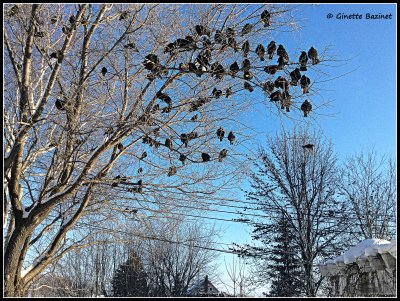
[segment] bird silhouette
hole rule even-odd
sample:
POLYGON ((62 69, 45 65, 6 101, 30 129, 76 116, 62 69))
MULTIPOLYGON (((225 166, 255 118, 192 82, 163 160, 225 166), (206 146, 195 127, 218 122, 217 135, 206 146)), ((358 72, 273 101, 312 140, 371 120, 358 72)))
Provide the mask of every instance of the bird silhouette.
POLYGON ((215 43, 221 44, 223 41, 223 36, 220 30, 217 29, 215 35, 214 34, 214 39, 215 43))
POLYGON ((275 86, 273 82, 272 81, 268 81, 266 82, 265 82, 263 86, 263 90, 270 93, 273 91, 275 86))
POLYGON ((225 94, 226 98, 230 98, 228 97, 233 94, 231 87, 229 87, 228 89, 227 87, 225 94))
POLYGON ((244 55, 244 57, 248 57, 247 56, 250 50, 250 45, 248 40, 246 40, 242 45, 242 51, 244 55))
POLYGON ((44 32, 40 32, 36 31, 34 34, 34 38, 35 37, 43 38, 44 36, 44 32))
POLYGON ((168 175, 169 177, 174 175, 175 173, 176 175, 177 170, 175 166, 171 166, 170 168, 169 166, 169 170, 168 175))
POLYGON ((276 50, 276 45, 275 41, 271 41, 268 45, 267 48, 267 52, 269 56, 270 61, 273 57, 276 50))
POLYGON ((251 66, 250 60, 246 59, 244 61, 243 59, 242 65, 242 69, 245 71, 249 71, 251 66))
POLYGON ((235 30, 233 28, 229 28, 229 26, 226 30, 226 35, 228 38, 236 36, 235 35, 235 30))
POLYGON ((119 151, 122 151, 124 147, 122 143, 118 143, 117 147, 119 151))
POLYGON ((303 110, 304 116, 305 117, 307 117, 309 113, 312 109, 312 107, 311 103, 307 100, 306 100, 302 103, 301 108, 302 112, 303 110))
POLYGON ((290 106, 292 103, 291 98, 293 97, 287 91, 283 91, 282 94, 281 105, 281 109, 286 109, 286 112, 290 112, 290 106))
POLYGON ((297 86, 299 79, 300 81, 301 75, 300 70, 299 68, 295 68, 294 70, 290 72, 291 82, 289 83, 293 86, 297 86))
POLYGON ((205 26, 201 25, 196 25, 195 28, 196 33, 200 36, 205 35, 209 36, 210 38, 210 32, 205 26))
POLYGON ((221 141, 223 140, 225 132, 224 131, 222 127, 219 127, 217 131, 217 136, 220 140, 221 141))
POLYGON ((196 114, 193 116, 192 116, 190 120, 194 122, 198 120, 198 115, 196 114))
POLYGON ((253 75, 250 71, 246 70, 248 71, 244 71, 243 75, 244 79, 249 80, 251 80, 253 77, 253 75))
POLYGON ((278 57, 278 69, 282 69, 283 67, 289 63, 289 57, 287 53, 282 54, 284 55, 278 57))
POLYGON ((69 35, 67 34, 71 33, 71 28, 67 26, 63 26, 62 28, 62 32, 66 35, 69 35))
POLYGON ((183 162, 182 163, 183 166, 185 163, 186 158, 187 158, 184 154, 180 154, 179 161, 183 162))
POLYGON ((233 132, 231 130, 228 135, 228 139, 231 145, 233 145, 233 144, 235 140, 235 136, 233 132))
POLYGON ((105 76, 107 72, 107 68, 105 67, 104 66, 101 70, 102 75, 105 76))
POLYGON ((223 92, 222 91, 215 88, 214 88, 212 92, 212 94, 216 99, 220 98, 220 95, 221 97, 223 92))
POLYGON ((143 168, 141 167, 140 166, 137 172, 140 173, 142 173, 143 172, 143 168))
POLYGON ((254 87, 251 86, 248 82, 244 82, 244 89, 248 90, 249 92, 253 92, 254 91, 254 87))
POLYGON ((140 159, 143 159, 147 157, 147 153, 148 152, 144 151, 141 156, 140 159))
POLYGON ((270 94, 270 101, 277 102, 282 100, 282 95, 281 91, 277 90, 279 91, 276 91, 270 94))
POLYGON ((223 67, 220 63, 216 62, 212 64, 211 67, 212 74, 218 79, 222 79, 225 71, 223 67))
POLYGON ((313 65, 317 64, 321 61, 318 58, 318 54, 317 50, 313 47, 311 47, 308 52, 308 56, 311 60, 313 65))
POLYGON ((129 43, 125 45, 124 46, 125 49, 130 49, 135 52, 139 52, 139 51, 136 46, 132 41, 131 43, 129 43))
POLYGON ((143 64, 147 70, 153 71, 155 70, 157 65, 159 65, 159 59, 156 55, 151 53, 146 56, 144 61, 143 64))
POLYGON ((74 25, 76 21, 76 17, 73 15, 72 14, 69 18, 69 23, 70 21, 71 25, 74 25))
POLYGON ((284 89, 287 81, 284 77, 280 76, 278 76, 274 83, 275 87, 278 88, 284 89))
POLYGON ((274 75, 278 70, 278 66, 276 65, 271 65, 264 67, 264 71, 269 74, 274 75))
POLYGON ((237 62, 234 62, 234 63, 230 65, 230 68, 231 74, 235 74, 240 70, 239 66, 237 62))
POLYGON ((241 36, 243 36, 250 33, 252 30, 254 26, 252 24, 248 23, 246 23, 243 27, 241 31, 241 36))
POLYGON ((261 61, 264 61, 265 49, 263 45, 261 44, 259 44, 256 48, 255 53, 256 51, 256 53, 259 57, 261 61))
POLYGON ((227 149, 224 149, 220 151, 219 154, 218 161, 221 162, 222 162, 223 159, 227 157, 228 152, 227 149))
POLYGON ((171 150, 172 150, 172 145, 173 147, 172 142, 169 138, 166 138, 165 142, 165 146, 171 150))
POLYGON ((65 110, 66 101, 60 99, 56 99, 55 105, 57 109, 62 111, 65 110))
POLYGON ((120 20, 126 19, 129 15, 129 12, 127 11, 125 11, 121 13, 119 17, 119 21, 120 20))
POLYGON ((308 61, 308 57, 306 52, 304 51, 302 51, 299 58, 300 70, 301 71, 307 71, 307 67, 306 66, 308 61))
POLYGON ((232 48, 233 48, 235 52, 238 52, 238 46, 235 38, 233 37, 229 37, 228 40, 228 45, 232 48))
POLYGON ((56 16, 52 16, 50 20, 51 22, 51 24, 55 24, 58 20, 58 17, 56 16))
POLYGON ((286 50, 282 44, 280 44, 277 49, 277 54, 278 56, 282 56, 286 54, 287 54, 286 50))
POLYGON ((209 154, 205 153, 202 153, 201 155, 203 162, 206 162, 210 161, 211 158, 209 154))
POLYGON ((303 148, 309 150, 313 155, 314 153, 314 145, 312 144, 306 144, 302 146, 303 148))
POLYGON ((266 27, 270 26, 270 20, 271 16, 269 12, 266 10, 264 10, 261 14, 260 19, 261 17, 261 21, 264 23, 264 27, 266 27))
POLYGON ((309 93, 309 86, 311 82, 309 78, 307 76, 303 75, 302 76, 300 80, 300 83, 303 93, 309 93))
POLYGON ((180 136, 180 138, 181 142, 185 145, 186 148, 188 146, 189 138, 188 140, 188 135, 184 133, 183 132, 180 136))

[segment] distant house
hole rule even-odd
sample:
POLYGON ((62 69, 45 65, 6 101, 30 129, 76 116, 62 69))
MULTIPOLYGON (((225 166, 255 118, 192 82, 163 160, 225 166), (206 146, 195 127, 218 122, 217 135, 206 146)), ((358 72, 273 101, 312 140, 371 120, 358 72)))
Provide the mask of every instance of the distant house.
POLYGON ((221 292, 208 280, 208 276, 205 276, 205 278, 201 280, 196 282, 188 291, 187 296, 196 297, 201 297, 208 296, 212 297, 225 296, 225 294, 221 292))
POLYGON ((340 256, 319 265, 321 275, 329 278, 332 287, 333 296, 348 297, 370 297, 374 296, 387 297, 396 296, 396 272, 397 250, 396 241, 389 242, 389 241, 377 239, 368 239, 351 248, 340 256))

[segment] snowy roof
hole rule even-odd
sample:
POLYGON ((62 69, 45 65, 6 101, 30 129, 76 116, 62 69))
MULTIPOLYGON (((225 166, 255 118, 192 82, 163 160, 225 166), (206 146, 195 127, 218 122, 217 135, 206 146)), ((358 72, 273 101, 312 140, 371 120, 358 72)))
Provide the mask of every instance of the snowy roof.
MULTIPOLYGON (((329 260, 324 263, 320 265, 321 274, 329 275, 333 275, 337 274, 341 267, 349 264, 356 263, 365 262, 365 260, 372 261, 371 257, 375 257, 379 254, 383 254, 382 258, 387 268, 392 268, 392 264, 397 258, 397 249, 396 240, 390 242, 386 240, 378 239, 367 239, 356 245, 357 246, 352 247, 341 255, 333 259, 329 260), (389 255, 389 257, 393 257, 393 260, 389 260, 391 259, 386 257, 389 255)), ((366 265, 364 263, 363 267, 366 265)))

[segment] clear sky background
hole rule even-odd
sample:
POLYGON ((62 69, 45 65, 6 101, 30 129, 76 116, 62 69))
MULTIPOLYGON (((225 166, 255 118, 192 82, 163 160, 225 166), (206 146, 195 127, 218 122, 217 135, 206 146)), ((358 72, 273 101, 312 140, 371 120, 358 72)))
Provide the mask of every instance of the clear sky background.
MULTIPOLYGON (((329 54, 335 56, 337 61, 325 65, 319 68, 329 74, 317 79, 309 75, 312 80, 326 80, 330 78, 337 78, 317 85, 322 91, 312 99, 313 104, 329 102, 330 106, 322 109, 313 116, 311 125, 322 129, 325 136, 332 141, 336 153, 341 161, 348 156, 373 148, 379 154, 386 154, 396 159, 396 30, 396 5, 360 5, 356 4, 340 5, 302 5, 299 9, 298 21, 301 28, 298 32, 274 33, 273 39, 279 44, 283 44, 289 53, 297 53, 301 50, 308 51, 311 45, 320 51, 329 46, 329 54), (385 15, 392 13, 392 19, 365 20, 365 13, 385 15), (361 14, 363 19, 344 20, 335 18, 338 13, 349 14, 361 14), (332 19, 326 18, 329 13, 333 15, 332 19)), ((257 137, 260 143, 264 142, 267 135, 279 132, 280 119, 266 111, 259 110, 259 112, 249 113, 246 122, 263 133, 257 137)), ((240 224, 225 222, 221 226, 225 229, 221 242, 251 243, 250 228, 240 224)), ((233 255, 222 255, 220 259, 220 270, 225 271, 223 257, 231 262, 233 255)), ((285 122, 287 127, 295 126, 293 121, 285 122)), ((232 218, 232 214, 225 217, 232 218)))

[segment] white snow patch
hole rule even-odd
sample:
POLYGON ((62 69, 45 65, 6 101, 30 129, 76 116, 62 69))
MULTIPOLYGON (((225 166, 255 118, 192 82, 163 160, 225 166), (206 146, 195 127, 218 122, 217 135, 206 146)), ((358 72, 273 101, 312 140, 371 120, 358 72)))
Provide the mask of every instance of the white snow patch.
POLYGON ((33 266, 32 264, 31 266, 30 266, 26 269, 25 270, 21 270, 21 278, 23 278, 26 274, 32 270, 33 266))

